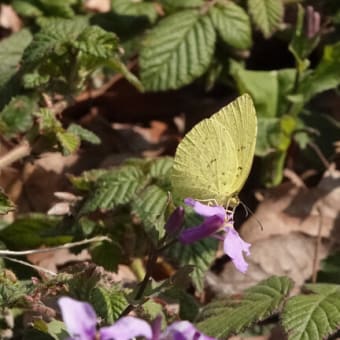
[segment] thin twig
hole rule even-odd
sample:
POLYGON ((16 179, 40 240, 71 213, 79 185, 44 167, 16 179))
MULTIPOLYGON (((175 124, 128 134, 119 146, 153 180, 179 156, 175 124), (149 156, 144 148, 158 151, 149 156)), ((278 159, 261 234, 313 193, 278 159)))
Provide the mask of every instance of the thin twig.
POLYGON ((309 142, 308 145, 310 147, 313 149, 326 169, 328 169, 330 166, 330 164, 326 158, 323 154, 321 150, 315 143, 311 142, 309 142))
POLYGON ((111 241, 110 237, 104 236, 99 236, 93 238, 75 242, 67 243, 60 246, 53 247, 47 248, 34 249, 30 250, 18 251, 4 250, 0 250, 0 257, 9 256, 23 256, 33 254, 44 253, 56 251, 62 249, 67 249, 83 245, 90 243, 104 241, 111 241))
POLYGON ((56 276, 58 274, 54 272, 42 267, 35 265, 32 264, 28 262, 21 260, 5 256, 2 258, 4 258, 10 261, 18 263, 23 265, 34 269, 38 271, 43 272, 47 274, 52 276, 56 276))
POLYGON ((314 253, 313 261, 312 276, 312 283, 316 283, 317 279, 317 275, 319 264, 319 251, 321 244, 321 232, 323 224, 322 212, 319 206, 317 209, 319 216, 318 232, 317 237, 314 253))
POLYGON ((29 156, 31 152, 31 148, 30 144, 26 141, 21 144, 17 146, 6 154, 0 158, 0 169, 4 168, 25 157, 29 156))

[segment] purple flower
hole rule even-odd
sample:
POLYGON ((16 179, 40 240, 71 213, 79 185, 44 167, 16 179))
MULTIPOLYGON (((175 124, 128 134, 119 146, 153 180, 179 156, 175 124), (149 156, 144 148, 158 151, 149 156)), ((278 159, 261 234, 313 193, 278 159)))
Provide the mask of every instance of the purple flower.
POLYGON ((81 302, 68 297, 61 297, 58 302, 61 309, 62 317, 68 331, 71 336, 70 340, 128 340, 137 337, 143 337, 148 340, 215 340, 214 338, 206 336, 200 332, 188 321, 179 321, 172 324, 162 333, 161 330, 161 318, 157 318, 151 327, 147 322, 141 319, 129 316, 121 318, 111 326, 99 328, 98 332, 96 327, 97 321, 96 315, 91 305, 85 302, 81 302))
POLYGON ((127 340, 139 336, 143 336, 147 339, 152 339, 152 331, 150 326, 146 321, 132 317, 125 317, 117 321, 114 325, 107 327, 102 327, 97 331, 96 327, 97 321, 96 313, 91 305, 85 302, 81 302, 68 297, 61 297, 58 302, 61 309, 62 317, 68 331, 71 336, 70 340, 93 340, 97 339, 104 340, 127 340))
POLYGON ((165 228, 168 234, 173 235, 177 233, 180 229, 183 223, 184 219, 184 211, 183 207, 180 206, 175 209, 169 217, 165 225, 165 228))
POLYGON ((180 242, 184 244, 188 244, 210 236, 224 240, 224 251, 232 260, 235 266, 240 272, 244 273, 247 271, 248 265, 244 258, 243 253, 244 251, 249 257, 250 253, 249 249, 251 245, 247 242, 243 241, 233 226, 233 214, 227 211, 221 206, 209 206, 201 203, 191 198, 187 198, 184 202, 193 208, 196 213, 204 217, 203 223, 195 227, 184 230, 179 237, 180 242), (222 236, 220 233, 222 230, 222 236))

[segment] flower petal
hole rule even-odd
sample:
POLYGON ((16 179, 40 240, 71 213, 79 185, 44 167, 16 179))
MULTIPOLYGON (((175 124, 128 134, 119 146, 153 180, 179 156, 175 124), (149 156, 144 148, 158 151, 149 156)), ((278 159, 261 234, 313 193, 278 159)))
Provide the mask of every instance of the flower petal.
POLYGON ((178 321, 169 326, 163 334, 161 335, 160 340, 215 340, 215 338, 210 337, 203 334, 194 327, 190 322, 186 321, 178 321))
POLYGON ((150 325, 144 320, 133 317, 128 316, 120 319, 111 326, 107 327, 104 327, 99 330, 100 336, 100 340, 127 340, 132 339, 138 336, 143 336, 148 340, 152 340, 152 330, 150 325))
POLYGON ((189 228, 181 232, 179 239, 181 243, 186 244, 192 243, 207 237, 211 236, 219 230, 223 225, 224 221, 222 221, 220 217, 215 215, 216 216, 207 217, 203 223, 195 227, 189 228))
POLYGON ((232 260, 235 266, 240 272, 244 273, 247 271, 248 265, 243 256, 244 251, 249 257, 250 253, 249 248, 252 245, 242 240, 238 233, 235 229, 226 226, 225 230, 227 234, 226 235, 224 241, 224 251, 232 260))
POLYGON ((168 234, 172 235, 178 233, 183 223, 184 219, 184 208, 180 206, 175 209, 169 217, 165 225, 165 228, 168 234))
POLYGON ((209 206, 201 203, 191 198, 186 198, 184 201, 185 204, 189 206, 193 207, 194 211, 198 214, 205 217, 215 216, 215 215, 220 217, 223 221, 225 220, 227 215, 225 210, 224 207, 220 206, 209 206))
POLYGON ((97 321, 95 312, 91 305, 85 302, 81 302, 73 299, 69 297, 61 297, 58 301, 61 311, 63 320, 66 325, 67 330, 71 337, 75 339, 88 340, 93 340, 96 335, 96 325, 97 321))

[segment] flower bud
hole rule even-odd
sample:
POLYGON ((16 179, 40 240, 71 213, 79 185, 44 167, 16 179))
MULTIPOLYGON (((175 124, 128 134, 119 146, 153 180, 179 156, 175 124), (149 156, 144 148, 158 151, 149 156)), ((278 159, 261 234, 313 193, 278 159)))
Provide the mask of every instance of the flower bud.
POLYGON ((180 229, 183 223, 184 219, 184 208, 180 206, 176 208, 169 217, 165 225, 166 232, 171 235, 173 235, 177 233, 180 229))

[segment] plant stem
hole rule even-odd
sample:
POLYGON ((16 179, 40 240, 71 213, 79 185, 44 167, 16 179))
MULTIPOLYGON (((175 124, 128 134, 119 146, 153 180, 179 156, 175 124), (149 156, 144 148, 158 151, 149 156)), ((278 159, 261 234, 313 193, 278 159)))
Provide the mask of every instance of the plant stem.
MULTIPOLYGON (((141 299, 143 295, 148 283, 150 278, 152 275, 153 268, 157 260, 158 256, 158 251, 153 251, 155 252, 152 252, 147 263, 147 267, 145 275, 143 281, 141 282, 137 292, 134 299, 137 300, 141 299)), ((120 315, 119 318, 120 318, 127 315, 134 309, 134 305, 130 303, 120 315)))
POLYGON ((26 141, 16 147, 0 158, 0 169, 7 167, 19 160, 30 155, 31 151, 31 147, 29 143, 26 141))
POLYGON ((33 254, 50 252, 62 249, 67 249, 78 246, 83 245, 90 243, 104 241, 111 241, 111 239, 106 236, 97 236, 99 237, 95 237, 75 242, 67 243, 59 246, 47 248, 36 249, 20 251, 2 250, 0 250, 0 257, 5 256, 23 256, 33 254))

